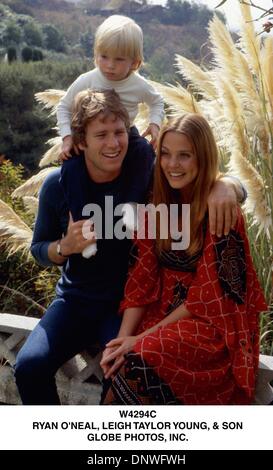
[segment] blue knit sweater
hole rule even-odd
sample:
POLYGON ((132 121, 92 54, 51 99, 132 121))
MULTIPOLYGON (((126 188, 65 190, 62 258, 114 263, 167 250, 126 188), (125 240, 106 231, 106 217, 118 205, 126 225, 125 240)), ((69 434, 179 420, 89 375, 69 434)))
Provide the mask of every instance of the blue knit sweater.
MULTIPOLYGON (((130 165, 129 151, 120 175, 113 181, 106 183, 95 183, 88 177, 83 156, 73 158, 67 161, 63 167, 61 176, 61 169, 54 170, 46 179, 40 191, 39 208, 31 248, 31 253, 40 264, 47 266, 54 264, 48 259, 48 247, 50 243, 62 237, 66 233, 70 211, 75 221, 83 218, 81 214, 82 206, 89 203, 98 204, 104 213, 104 206, 105 196, 109 195, 113 196, 113 207, 130 200, 127 188, 130 181, 130 171, 134 172, 134 164, 130 165)), ((99 300, 119 300, 122 296, 127 273, 129 252, 132 241, 127 239, 121 240, 114 239, 101 239, 97 241, 98 250, 97 254, 89 259, 83 258, 81 254, 71 255, 64 264, 62 268, 62 274, 57 284, 56 291, 58 295, 79 295, 83 298, 99 300)), ((139 177, 139 189, 134 188, 134 202, 143 202, 147 191, 153 167, 154 157, 151 146, 143 147, 144 152, 139 153, 137 165, 144 170, 139 177)), ((117 223, 117 216, 113 221, 117 223)))

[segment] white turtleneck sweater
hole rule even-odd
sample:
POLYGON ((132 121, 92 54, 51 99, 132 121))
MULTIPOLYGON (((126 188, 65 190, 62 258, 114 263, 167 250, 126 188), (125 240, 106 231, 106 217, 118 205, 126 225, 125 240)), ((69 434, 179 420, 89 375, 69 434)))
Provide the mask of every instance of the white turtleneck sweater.
POLYGON ((149 108, 149 122, 154 123, 160 126, 164 116, 164 106, 162 97, 148 82, 145 78, 141 77, 137 72, 132 72, 126 79, 119 81, 110 81, 102 74, 98 68, 92 70, 79 76, 68 89, 65 95, 61 100, 57 108, 57 122, 60 134, 62 138, 71 134, 71 114, 72 104, 75 96, 81 91, 89 88, 95 90, 99 90, 114 89, 119 95, 122 103, 126 108, 129 114, 130 120, 130 125, 132 126, 138 112, 138 104, 143 103, 147 104, 149 108))

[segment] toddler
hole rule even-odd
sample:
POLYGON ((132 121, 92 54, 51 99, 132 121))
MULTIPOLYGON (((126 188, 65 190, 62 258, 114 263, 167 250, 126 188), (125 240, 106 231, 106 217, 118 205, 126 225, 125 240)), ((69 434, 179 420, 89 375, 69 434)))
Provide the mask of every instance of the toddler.
POLYGON ((69 157, 73 145, 70 122, 71 118, 71 111, 74 98, 78 92, 88 88, 98 90, 114 89, 119 95, 122 103, 128 111, 132 128, 138 111, 138 103, 146 103, 150 111, 149 115, 150 123, 143 136, 151 135, 151 143, 155 149, 159 131, 164 115, 164 109, 163 100, 159 93, 141 76, 137 72, 143 62, 143 36, 141 28, 130 18, 114 14, 105 20, 96 31, 94 49, 95 69, 81 75, 73 82, 60 102, 57 109, 57 118, 60 134, 63 140, 61 158, 69 157))
MULTIPOLYGON (((128 227, 132 228, 135 220, 136 203, 139 199, 139 190, 143 191, 143 178, 147 177, 147 172, 138 165, 137 156, 146 143, 145 136, 151 135, 151 144, 155 149, 160 128, 164 115, 164 105, 163 100, 159 93, 137 72, 143 62, 143 36, 141 28, 130 18, 118 15, 113 15, 106 19, 98 28, 95 35, 94 56, 96 68, 79 76, 69 88, 59 104, 57 110, 57 118, 60 134, 63 140, 61 158, 65 159, 70 156, 73 145, 73 139, 71 133, 71 112, 74 98, 81 91, 85 89, 101 90, 114 89, 119 95, 122 103, 128 111, 130 120, 129 145, 131 154, 136 154, 126 166, 130 166, 127 196, 124 207, 123 220, 128 227), (133 124, 138 112, 138 103, 146 103, 149 108, 149 125, 141 137, 133 124)), ((96 253, 96 245, 91 245, 83 256, 88 257, 96 253)), ((78 153, 77 148, 73 149, 78 153)))

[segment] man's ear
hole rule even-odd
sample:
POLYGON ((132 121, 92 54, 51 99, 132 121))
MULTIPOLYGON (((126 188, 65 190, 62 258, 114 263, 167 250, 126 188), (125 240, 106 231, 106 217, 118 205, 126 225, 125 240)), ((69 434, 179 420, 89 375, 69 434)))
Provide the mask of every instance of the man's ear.
POLYGON ((85 144, 81 142, 81 144, 80 142, 77 146, 80 150, 84 151, 86 147, 86 145, 85 144))

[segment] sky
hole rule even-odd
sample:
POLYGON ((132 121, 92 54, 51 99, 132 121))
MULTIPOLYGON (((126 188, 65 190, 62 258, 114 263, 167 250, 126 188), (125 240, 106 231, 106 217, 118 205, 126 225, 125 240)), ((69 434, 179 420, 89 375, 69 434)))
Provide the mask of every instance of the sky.
MULTIPOLYGON (((238 4, 238 0, 227 0, 223 6, 218 9, 224 13, 225 13, 227 19, 227 23, 230 29, 233 30, 239 29, 239 25, 240 11, 238 4)), ((219 4, 221 0, 195 0, 195 3, 200 4, 204 4, 208 6, 208 7, 212 9, 219 4)), ((268 9, 273 7, 272 0, 255 0, 254 3, 261 6, 263 8, 268 9)), ((253 19, 259 17, 262 12, 258 9, 252 8, 253 19)), ((267 20, 264 19, 258 23, 255 22, 256 28, 259 32, 262 28, 262 24, 267 20)), ((149 0, 149 3, 160 4, 165 4, 167 0, 149 0)))

